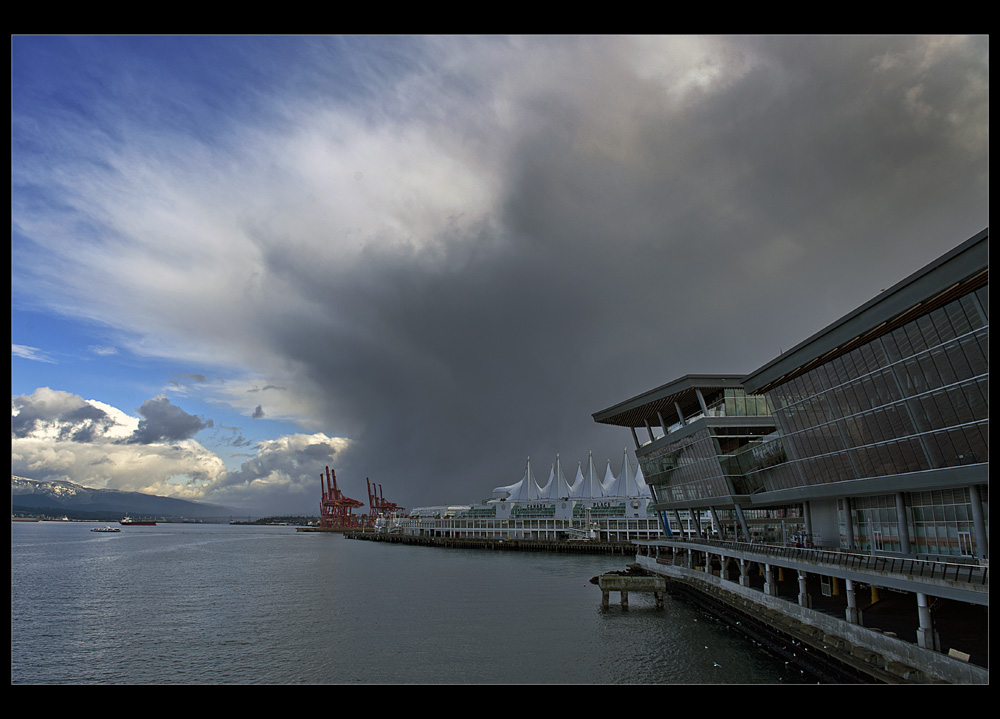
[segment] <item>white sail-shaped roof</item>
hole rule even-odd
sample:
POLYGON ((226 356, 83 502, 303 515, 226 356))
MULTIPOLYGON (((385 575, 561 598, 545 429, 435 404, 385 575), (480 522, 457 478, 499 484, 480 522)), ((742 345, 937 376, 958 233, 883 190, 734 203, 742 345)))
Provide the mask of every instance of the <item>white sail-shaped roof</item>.
POLYGON ((514 484, 503 487, 494 488, 494 496, 504 496, 504 491, 509 500, 516 501, 530 501, 540 499, 541 493, 531 469, 530 460, 530 456, 526 464, 525 473, 521 480, 514 484))
POLYGON ((578 498, 588 499, 601 498, 605 496, 603 488, 594 465, 592 451, 589 455, 587 474, 584 477, 581 469, 578 469, 578 475, 577 479, 574 483, 575 492, 574 496, 578 498))
POLYGON ((624 497, 630 498, 649 497, 651 496, 648 486, 645 483, 641 471, 641 467, 637 467, 636 473, 633 473, 630 465, 628 449, 626 448, 623 454, 622 468, 619 474, 619 489, 624 497))
POLYGON ((515 501, 557 500, 563 498, 577 499, 628 498, 651 497, 651 492, 645 483, 640 466, 633 475, 627 447, 623 457, 621 470, 616 477, 608 460, 602 481, 598 475, 591 452, 588 458, 588 466, 585 472, 580 462, 572 485, 568 482, 562 469, 559 454, 551 467, 547 481, 544 486, 539 486, 533 473, 529 457, 526 463, 524 475, 520 481, 510 485, 498 487, 493 490, 494 497, 515 501))
POLYGON ((561 467, 561 460, 559 455, 557 455, 556 463, 552 466, 547 484, 540 491, 540 497, 544 499, 552 499, 567 498, 571 496, 572 492, 571 487, 566 479, 561 467))
POLYGON ((610 459, 608 460, 606 466, 604 477, 601 483, 604 496, 617 496, 617 488, 619 480, 612 472, 610 459))
POLYGON ((648 485, 645 482, 643 473, 640 465, 637 469, 635 476, 635 482, 642 497, 651 497, 652 495, 648 485))
POLYGON ((573 482, 570 488, 570 497, 576 497, 580 496, 581 490, 584 485, 585 481, 584 475, 582 467, 582 463, 578 463, 578 468, 573 482))

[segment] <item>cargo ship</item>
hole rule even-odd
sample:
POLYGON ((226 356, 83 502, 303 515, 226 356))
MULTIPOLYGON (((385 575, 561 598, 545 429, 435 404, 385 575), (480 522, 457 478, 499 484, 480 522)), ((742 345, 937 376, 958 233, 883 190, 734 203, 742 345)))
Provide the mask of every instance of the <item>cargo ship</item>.
POLYGON ((125 515, 119 522, 122 526, 156 526, 156 521, 151 519, 136 519, 125 515))

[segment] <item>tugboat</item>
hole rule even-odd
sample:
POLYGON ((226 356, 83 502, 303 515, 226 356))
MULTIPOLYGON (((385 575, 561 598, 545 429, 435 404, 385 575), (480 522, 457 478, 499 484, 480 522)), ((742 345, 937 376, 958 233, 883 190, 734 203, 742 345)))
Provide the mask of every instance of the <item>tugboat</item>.
POLYGON ((126 515, 118 522, 124 526, 156 526, 156 521, 149 519, 135 519, 126 515))
POLYGON ((91 529, 92 532, 103 532, 101 533, 108 532, 112 533, 115 532, 121 532, 121 528, 114 528, 106 524, 103 528, 96 527, 91 529))

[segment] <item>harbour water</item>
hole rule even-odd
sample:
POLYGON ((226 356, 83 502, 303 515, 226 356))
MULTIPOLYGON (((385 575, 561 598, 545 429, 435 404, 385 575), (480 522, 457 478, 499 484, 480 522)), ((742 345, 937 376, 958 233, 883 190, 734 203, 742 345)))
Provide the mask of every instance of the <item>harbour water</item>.
POLYGON ((671 599, 658 611, 651 596, 631 595, 629 609, 601 608, 601 592, 589 579, 603 572, 625 568, 627 557, 439 549, 348 540, 336 534, 298 533, 294 527, 179 524, 124 528, 118 533, 90 532, 95 525, 70 521, 11 524, 11 676, 13 684, 796 684, 814 682, 682 600, 671 599))

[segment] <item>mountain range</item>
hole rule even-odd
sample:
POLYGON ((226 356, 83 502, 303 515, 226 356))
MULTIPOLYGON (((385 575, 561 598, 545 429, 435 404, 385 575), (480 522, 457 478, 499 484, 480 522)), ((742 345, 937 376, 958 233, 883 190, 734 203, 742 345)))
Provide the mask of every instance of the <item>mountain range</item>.
POLYGON ((166 497, 108 489, 92 489, 67 481, 45 480, 34 480, 12 475, 11 492, 12 514, 30 515, 65 516, 71 519, 91 519, 101 521, 117 520, 123 516, 152 517, 163 519, 221 519, 231 517, 246 517, 251 511, 166 497))

